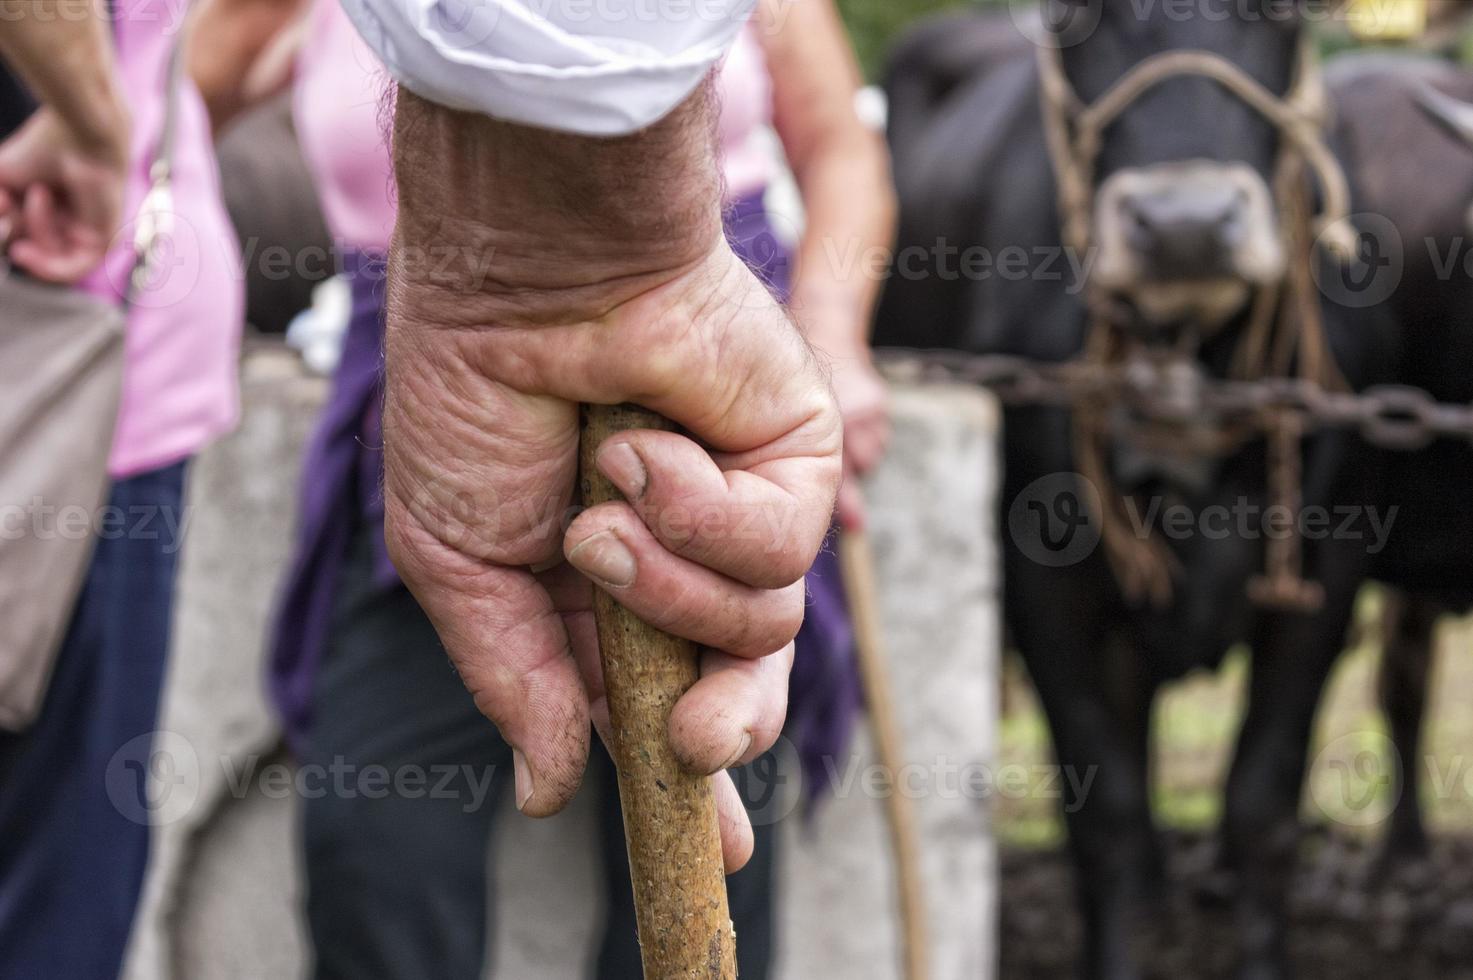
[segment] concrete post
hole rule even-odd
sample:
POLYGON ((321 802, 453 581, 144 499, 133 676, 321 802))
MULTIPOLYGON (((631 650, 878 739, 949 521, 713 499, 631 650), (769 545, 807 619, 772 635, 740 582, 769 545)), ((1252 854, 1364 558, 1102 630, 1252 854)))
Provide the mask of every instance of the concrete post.
POLYGON ((280 734, 264 695, 266 633, 291 545, 302 449, 327 390, 327 380, 306 375, 297 356, 277 341, 262 341, 248 352, 242 363, 243 418, 237 431, 202 454, 191 466, 186 487, 187 542, 181 557, 171 656, 155 753, 168 753, 167 771, 179 778, 154 793, 159 804, 144 897, 124 973, 127 980, 223 980, 246 976, 289 977, 300 973, 305 942, 293 912, 297 905, 295 800, 263 798, 253 774, 277 758, 280 734))
MULTIPOLYGON (((885 640, 908 768, 899 772, 899 791, 912 796, 917 815, 934 980, 992 977, 995 973, 996 859, 986 806, 977 786, 995 759, 1000 640, 998 575, 993 506, 996 491, 998 415, 992 400, 972 390, 926 387, 895 390, 891 453, 866 486, 885 640)), ((823 806, 811 828, 792 817, 785 824, 779 972, 781 980, 898 978, 901 963, 893 877, 880 800, 867 792, 876 763, 867 731, 836 770, 847 783, 823 806)))

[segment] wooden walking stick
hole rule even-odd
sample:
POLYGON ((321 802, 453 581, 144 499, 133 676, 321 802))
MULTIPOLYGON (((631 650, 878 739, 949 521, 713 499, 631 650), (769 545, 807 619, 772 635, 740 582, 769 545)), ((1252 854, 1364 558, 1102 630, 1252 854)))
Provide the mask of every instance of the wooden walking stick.
POLYGON ((900 791, 898 777, 904 755, 882 644, 882 633, 877 612, 877 592, 872 551, 866 534, 859 530, 845 530, 838 539, 838 553, 850 617, 854 627, 858 665, 880 766, 888 775, 891 791, 886 798, 886 815, 894 861, 906 980, 926 980, 929 974, 929 944, 914 811, 910 800, 900 791))
MULTIPOLYGON (((699 677, 696 645, 656 630, 616 603, 605 591, 595 588, 595 615, 611 723, 609 748, 617 769, 645 980, 732 980, 736 977, 735 936, 729 914, 717 812, 710 777, 689 775, 678 763, 669 744, 667 723, 674 704, 699 677)), ((670 422, 641 407, 584 405, 580 463, 583 503, 587 506, 621 498, 616 488, 596 470, 594 453, 609 435, 629 429, 675 429, 670 422)))

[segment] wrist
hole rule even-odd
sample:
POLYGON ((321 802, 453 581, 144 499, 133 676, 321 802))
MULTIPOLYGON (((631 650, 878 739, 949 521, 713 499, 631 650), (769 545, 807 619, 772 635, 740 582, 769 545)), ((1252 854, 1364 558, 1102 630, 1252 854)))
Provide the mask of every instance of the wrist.
POLYGON ((713 111, 705 86, 663 120, 640 133, 613 139, 582 137, 522 126, 441 107, 400 88, 393 141, 400 210, 395 239, 404 285, 480 296, 523 320, 592 318, 701 264, 722 244, 713 111), (411 266, 422 259, 427 263, 422 273, 411 266))
POLYGON ((63 118, 76 144, 85 155, 115 169, 122 170, 126 168, 129 156, 130 121, 128 110, 110 89, 106 94, 87 102, 85 106, 63 118))
POLYGON ((0 0, 0 17, 4 22, 0 52, 59 124, 62 137, 90 157, 118 169, 126 163, 128 154, 128 114, 118 87, 111 40, 110 9, 103 0, 0 0))
POLYGON ((868 328, 868 305, 863 299, 836 289, 824 290, 805 290, 800 287, 794 289, 791 305, 795 316, 810 344, 833 357, 869 357, 868 328))

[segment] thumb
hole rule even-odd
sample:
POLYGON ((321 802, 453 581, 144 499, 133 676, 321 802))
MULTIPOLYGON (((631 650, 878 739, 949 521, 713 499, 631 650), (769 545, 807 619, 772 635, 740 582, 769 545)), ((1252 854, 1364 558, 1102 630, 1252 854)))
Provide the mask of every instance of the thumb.
POLYGON ((40 164, 28 133, 24 131, 12 137, 0 142, 0 186, 15 190, 22 189, 39 178, 40 164))
POLYGON ((16 229, 17 217, 17 204, 11 194, 0 184, 0 249, 4 248, 11 238, 16 229))

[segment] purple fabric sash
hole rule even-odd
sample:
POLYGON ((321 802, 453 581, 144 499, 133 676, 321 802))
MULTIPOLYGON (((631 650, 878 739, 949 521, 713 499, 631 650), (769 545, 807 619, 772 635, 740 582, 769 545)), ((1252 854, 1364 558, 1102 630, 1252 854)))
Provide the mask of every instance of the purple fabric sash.
MULTIPOLYGON (((381 256, 355 255, 344 262, 352 290, 352 311, 334 387, 307 448, 301 485, 297 546, 281 600, 271 649, 269 687, 291 745, 299 748, 310 725, 313 684, 327 641, 337 585, 355 525, 361 522, 380 529, 383 524, 381 422, 385 266, 381 256)), ((799 754, 810 804, 829 787, 833 767, 825 764, 847 749, 862 701, 849 619, 836 557, 827 545, 806 577, 809 600, 806 618, 798 636, 786 733, 799 754)), ((758 193, 732 204, 726 215, 727 236, 736 252, 780 298, 788 294, 791 258, 786 245, 776 238, 758 193)), ((384 548, 381 530, 374 534, 376 584, 388 591, 402 586, 384 548)))

